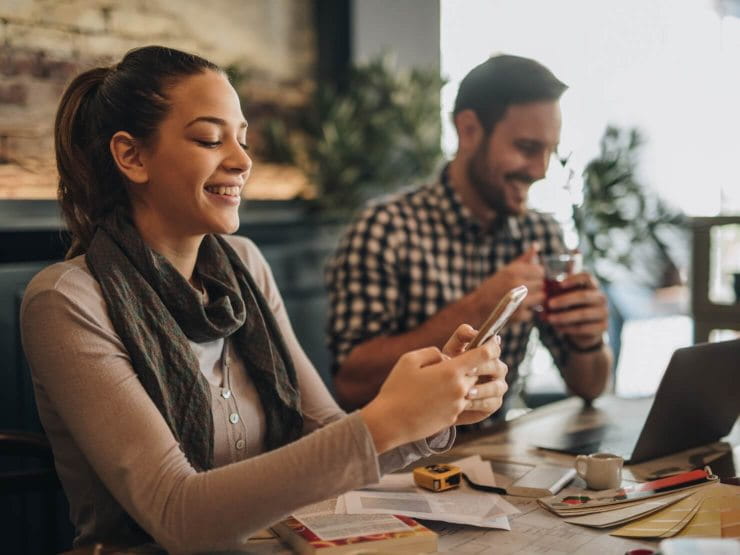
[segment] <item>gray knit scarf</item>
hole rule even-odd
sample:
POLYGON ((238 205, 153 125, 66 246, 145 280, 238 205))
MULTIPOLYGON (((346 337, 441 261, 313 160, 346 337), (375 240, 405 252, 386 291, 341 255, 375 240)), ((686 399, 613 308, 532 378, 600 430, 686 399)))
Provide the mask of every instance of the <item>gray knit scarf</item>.
POLYGON ((129 355, 134 369, 145 389, 161 413, 191 464, 200 472, 213 467, 213 425, 209 385, 187 340, 199 343, 229 337, 243 361, 259 395, 265 415, 265 448, 271 450, 291 442, 301 435, 303 424, 296 373, 290 356, 268 304, 244 264, 230 245, 219 235, 206 235, 199 250, 195 271, 207 292, 207 302, 168 261, 145 244, 127 215, 118 211, 107 218, 98 228, 86 254, 87 265, 101 287, 111 320, 129 355))

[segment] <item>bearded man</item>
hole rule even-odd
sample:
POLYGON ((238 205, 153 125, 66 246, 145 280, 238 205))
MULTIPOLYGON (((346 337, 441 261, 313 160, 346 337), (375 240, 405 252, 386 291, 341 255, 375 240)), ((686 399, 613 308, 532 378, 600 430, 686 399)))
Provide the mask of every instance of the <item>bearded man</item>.
MULTIPOLYGON (((508 366, 509 395, 518 380, 518 368, 525 355, 530 333, 537 326, 541 342, 549 349, 569 391, 589 401, 602 394, 609 380, 612 356, 603 339, 608 319, 607 300, 593 276, 587 272, 574 273, 563 282, 566 293, 546 299, 540 255, 566 253, 560 227, 550 215, 527 209, 529 186, 544 177, 551 157, 557 152, 561 127, 560 97, 567 87, 545 67, 534 60, 508 55, 492 57, 470 71, 460 84, 453 114, 458 140, 458 152, 442 171, 438 181, 385 198, 370 205, 348 229, 328 265, 326 275, 330 302, 329 343, 334 359, 333 371, 336 396, 345 409, 359 408, 373 398, 401 353, 433 344, 441 348, 460 322, 479 326, 506 292, 517 285, 526 285, 530 292, 501 335, 502 359, 508 366)), ((476 387, 467 394, 471 410, 485 409, 476 405, 476 387)), ((505 415, 507 401, 493 418, 505 415)))

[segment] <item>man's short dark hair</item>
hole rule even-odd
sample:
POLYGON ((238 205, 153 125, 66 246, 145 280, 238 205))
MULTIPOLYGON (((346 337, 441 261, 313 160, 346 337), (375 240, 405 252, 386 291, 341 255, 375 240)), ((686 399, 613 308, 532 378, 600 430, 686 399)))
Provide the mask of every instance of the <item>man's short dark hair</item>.
POLYGON ((494 126, 504 115, 509 105, 541 101, 557 101, 567 88, 551 71, 537 61, 527 58, 510 55, 499 55, 490 58, 472 69, 461 81, 455 103, 453 115, 456 115, 463 110, 470 109, 476 113, 486 133, 490 133, 494 126))

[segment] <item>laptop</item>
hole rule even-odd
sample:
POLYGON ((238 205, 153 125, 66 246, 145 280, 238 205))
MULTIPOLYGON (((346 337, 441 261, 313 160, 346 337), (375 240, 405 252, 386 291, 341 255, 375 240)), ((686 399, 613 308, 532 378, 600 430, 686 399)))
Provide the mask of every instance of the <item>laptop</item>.
POLYGON ((597 452, 609 452, 621 456, 629 463, 637 463, 718 441, 729 433, 740 414, 740 339, 728 341, 700 344, 675 350, 661 381, 646 419, 634 414, 622 414, 607 425, 568 433, 536 443, 536 447, 573 454, 587 454, 597 452))

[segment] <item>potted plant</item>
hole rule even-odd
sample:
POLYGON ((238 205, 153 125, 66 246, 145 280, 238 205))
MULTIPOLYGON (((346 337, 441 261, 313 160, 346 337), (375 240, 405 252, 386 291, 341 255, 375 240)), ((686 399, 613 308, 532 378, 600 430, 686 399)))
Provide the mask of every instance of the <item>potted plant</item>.
POLYGON ((653 288, 680 283, 680 279, 676 258, 688 259, 688 219, 684 214, 673 208, 639 180, 636 174, 643 137, 637 128, 621 129, 614 126, 608 126, 600 142, 600 154, 587 164, 583 173, 583 202, 573 206, 574 223, 579 235, 584 260, 602 282, 608 284, 627 277, 653 288))
POLYGON ((583 202, 573 206, 573 217, 585 263, 602 283, 608 297, 610 308, 609 336, 617 364, 621 343, 621 331, 625 320, 650 317, 663 313, 682 312, 686 295, 683 287, 677 287, 666 306, 657 307, 655 290, 683 284, 682 271, 687 268, 689 256, 689 219, 681 212, 668 206, 661 198, 639 180, 637 170, 643 137, 637 128, 621 129, 614 126, 608 126, 601 140, 599 155, 587 164, 583 173, 583 202))
POLYGON ((371 197, 427 177, 434 171, 441 160, 439 94, 443 81, 436 71, 415 69, 394 69, 392 58, 386 54, 351 68, 347 82, 341 88, 335 84, 319 84, 315 90, 310 105, 296 125, 291 126, 279 119, 274 119, 266 126, 263 138, 266 156, 297 165, 308 175, 314 189, 308 204, 312 210, 345 217, 371 197))

